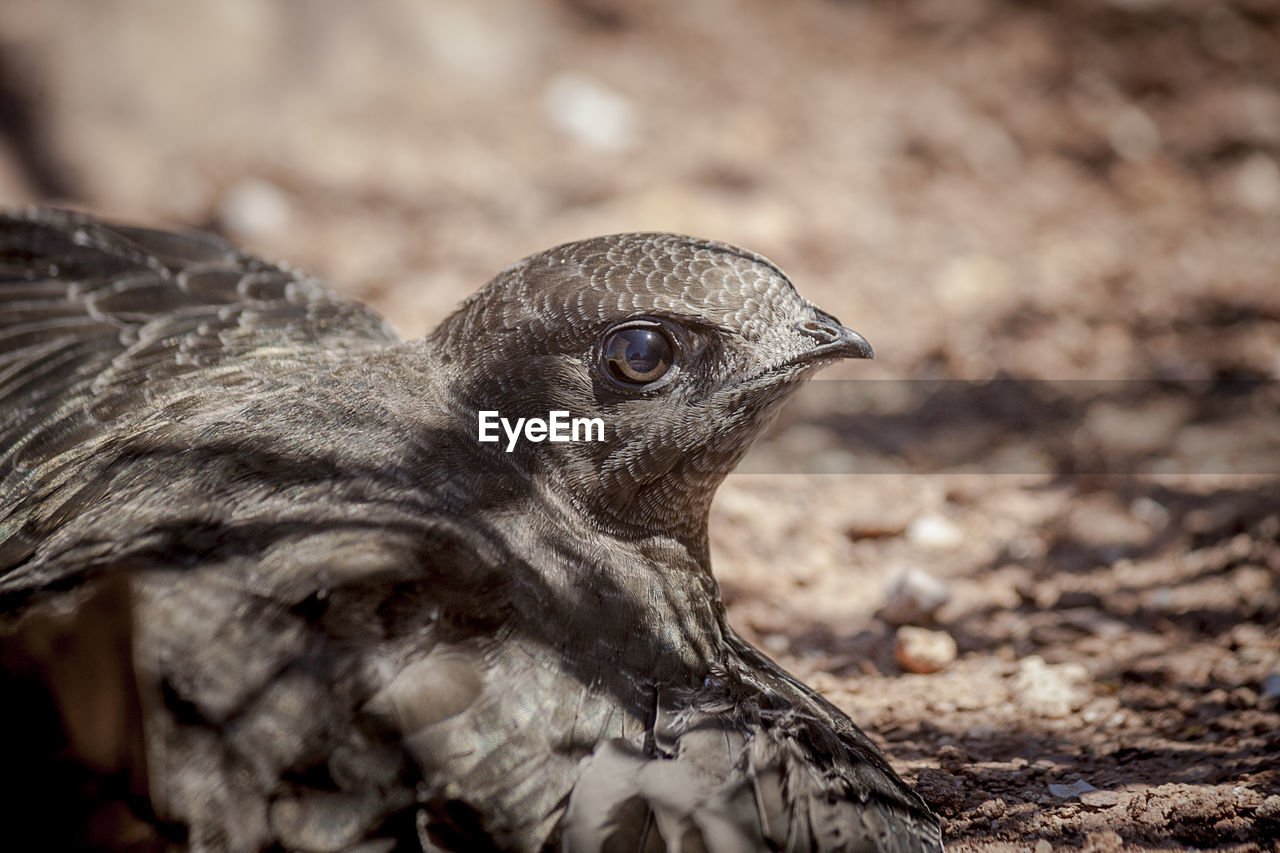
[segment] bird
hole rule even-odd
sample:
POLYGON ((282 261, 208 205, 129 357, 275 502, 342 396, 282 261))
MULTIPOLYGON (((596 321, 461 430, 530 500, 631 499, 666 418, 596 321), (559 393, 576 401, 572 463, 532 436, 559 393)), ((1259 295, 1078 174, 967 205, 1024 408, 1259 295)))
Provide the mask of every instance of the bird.
POLYGON ((939 819, 848 716, 752 646, 731 628, 712 569, 707 524, 714 491, 791 395, 822 365, 873 355, 868 341, 804 298, 771 260, 728 244, 666 233, 626 233, 572 242, 523 259, 501 271, 423 338, 405 341, 380 316, 293 268, 256 258, 214 234, 128 226, 65 210, 35 207, 0 216, 0 631, 7 674, 36 690, 65 723, 57 749, 32 749, 31 764, 82 757, 74 801, 113 816, 68 822, 83 845, 187 850, 838 851, 941 851, 939 819), (557 412, 604 428, 553 441, 557 412), (481 440, 485 411, 506 424, 499 440, 481 440), (86 692, 104 709, 84 724, 86 692), (95 692, 81 676, 92 670, 105 686, 95 692))

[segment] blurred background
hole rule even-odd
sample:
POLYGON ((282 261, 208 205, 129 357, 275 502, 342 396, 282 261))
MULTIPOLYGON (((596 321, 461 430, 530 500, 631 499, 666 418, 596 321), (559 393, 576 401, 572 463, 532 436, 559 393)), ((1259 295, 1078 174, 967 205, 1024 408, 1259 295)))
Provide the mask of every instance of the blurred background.
POLYGON ((474 0, 469 2, 294 0, 8 0, 0 6, 0 204, 56 201, 122 220, 216 229, 259 253, 304 268, 381 311, 408 336, 420 335, 502 266, 558 242, 621 230, 672 230, 735 242, 770 256, 805 294, 870 339, 878 359, 830 368, 825 378, 887 380, 872 398, 847 393, 853 382, 813 382, 748 469, 723 488, 713 522, 717 566, 735 625, 877 732, 944 816, 953 849, 995 850, 1029 837, 1057 845, 1251 845, 1280 830, 1280 504, 1276 380, 1280 373, 1280 1, 1266 0, 474 0), (1074 380, 1155 380, 1139 393, 1074 380))

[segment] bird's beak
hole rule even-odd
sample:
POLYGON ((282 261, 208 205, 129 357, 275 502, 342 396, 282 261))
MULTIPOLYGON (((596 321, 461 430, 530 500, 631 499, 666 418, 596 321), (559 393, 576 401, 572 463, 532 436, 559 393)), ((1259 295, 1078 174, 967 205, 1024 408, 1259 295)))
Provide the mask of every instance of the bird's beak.
POLYGON ((805 354, 805 360, 852 358, 874 358, 874 352, 869 342, 860 334, 845 327, 834 318, 819 312, 819 318, 798 323, 795 328, 797 332, 816 341, 816 346, 805 354))

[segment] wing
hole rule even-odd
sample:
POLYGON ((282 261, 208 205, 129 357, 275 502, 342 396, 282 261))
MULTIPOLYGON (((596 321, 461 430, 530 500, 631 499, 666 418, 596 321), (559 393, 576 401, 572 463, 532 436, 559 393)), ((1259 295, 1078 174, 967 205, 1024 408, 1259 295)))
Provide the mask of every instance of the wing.
POLYGON ((395 332, 373 312, 326 290, 304 275, 244 254, 225 241, 209 234, 182 234, 102 223, 84 215, 57 210, 36 209, 0 216, 0 574, 29 557, 42 538, 90 503, 107 482, 87 464, 115 433, 127 433, 132 419, 158 396, 189 397, 192 405, 203 405, 209 387, 233 388, 254 374, 287 374, 291 365, 329 361, 398 342, 395 332))
POLYGON ((735 636, 731 641, 739 658, 693 696, 676 691, 660 701, 651 744, 616 739, 601 744, 587 760, 573 789, 562 826, 564 847, 575 853, 609 850, 699 849, 715 853, 744 853, 757 850, 816 851, 847 853, 942 853, 939 823, 926 804, 897 776, 871 741, 846 716, 735 636))
POLYGON ((39 430, 42 417, 90 392, 129 383, 162 382, 245 359, 268 357, 279 359, 302 353, 394 343, 399 338, 384 320, 362 306, 331 293, 303 274, 245 255, 225 240, 204 233, 185 234, 106 224, 80 214, 36 208, 20 214, 0 215, 0 450, 8 457, 24 434, 39 430))

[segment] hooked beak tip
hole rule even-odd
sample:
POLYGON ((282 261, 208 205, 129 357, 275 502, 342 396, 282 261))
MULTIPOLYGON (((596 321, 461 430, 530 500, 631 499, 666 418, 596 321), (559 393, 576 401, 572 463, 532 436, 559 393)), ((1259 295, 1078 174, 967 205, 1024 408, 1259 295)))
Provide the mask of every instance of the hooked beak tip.
POLYGON ((848 329, 843 329, 846 346, 848 347, 846 357, 874 359, 874 351, 870 343, 860 334, 848 329))

